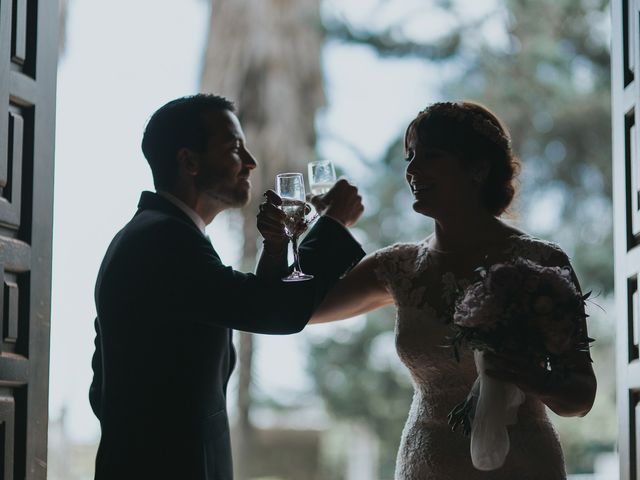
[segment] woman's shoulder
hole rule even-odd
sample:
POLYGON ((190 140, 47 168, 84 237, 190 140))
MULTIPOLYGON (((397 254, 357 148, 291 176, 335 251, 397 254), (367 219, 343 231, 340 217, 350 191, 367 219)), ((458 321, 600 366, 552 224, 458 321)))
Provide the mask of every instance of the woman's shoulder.
POLYGON ((419 242, 398 242, 379 249, 374 252, 373 255, 378 261, 396 259, 404 259, 412 257, 415 258, 424 248, 424 241, 419 242))
POLYGON ((377 250, 372 255, 379 273, 384 273, 387 275, 394 273, 402 273, 407 274, 416 270, 421 263, 421 258, 424 257, 425 247, 425 241, 420 242, 409 242, 395 243, 377 250))
POLYGON ((538 237, 519 230, 513 229, 514 231, 509 237, 508 241, 507 252, 510 256, 526 258, 537 263, 549 265, 555 264, 556 265, 569 263, 569 257, 561 247, 555 242, 538 237))

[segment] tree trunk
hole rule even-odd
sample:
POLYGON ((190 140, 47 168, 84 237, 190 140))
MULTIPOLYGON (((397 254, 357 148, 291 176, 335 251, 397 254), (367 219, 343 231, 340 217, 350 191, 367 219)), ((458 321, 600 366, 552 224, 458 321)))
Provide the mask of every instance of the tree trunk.
MULTIPOLYGON (((257 252, 258 234, 255 227, 255 215, 265 189, 273 188, 276 173, 284 171, 304 171, 306 162, 312 158, 315 145, 315 113, 324 101, 320 60, 322 37, 320 25, 319 0, 215 0, 212 5, 210 29, 203 70, 201 90, 223 95, 237 102, 238 114, 247 138, 248 147, 259 161, 259 167, 252 173, 253 197, 250 203, 243 211, 243 269, 253 270, 257 252)), ((234 459, 237 479, 244 480, 248 478, 252 453, 252 427, 250 419, 253 351, 254 341, 250 334, 240 333, 239 338, 239 377, 237 403, 238 413, 234 431, 234 459)))

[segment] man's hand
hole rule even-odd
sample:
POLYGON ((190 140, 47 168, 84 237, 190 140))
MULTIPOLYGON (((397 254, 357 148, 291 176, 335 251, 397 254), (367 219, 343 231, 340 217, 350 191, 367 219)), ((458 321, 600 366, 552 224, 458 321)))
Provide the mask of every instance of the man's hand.
POLYGON ((285 214, 279 207, 282 203, 281 198, 272 190, 267 190, 264 195, 266 200, 259 205, 259 212, 257 215, 257 227, 264 240, 264 247, 267 252, 271 254, 279 253, 286 249, 288 242, 288 238, 285 232, 284 222, 285 220, 285 214))
POLYGON ((361 197, 358 193, 358 188, 352 185, 344 179, 339 179, 327 194, 312 197, 310 201, 319 213, 330 217, 338 221, 347 227, 351 226, 357 222, 364 210, 361 197))

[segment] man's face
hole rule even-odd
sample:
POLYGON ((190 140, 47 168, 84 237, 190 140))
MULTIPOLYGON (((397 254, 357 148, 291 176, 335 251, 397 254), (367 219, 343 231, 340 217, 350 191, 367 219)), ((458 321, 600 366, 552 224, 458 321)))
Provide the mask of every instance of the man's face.
POLYGON ((199 171, 195 178, 196 185, 199 190, 212 198, 225 204, 229 207, 241 207, 247 204, 250 198, 251 184, 249 180, 250 172, 258 165, 245 145, 245 137, 238 119, 232 112, 225 110, 212 111, 205 114, 205 126, 210 133, 206 143, 206 150, 199 157, 199 171))

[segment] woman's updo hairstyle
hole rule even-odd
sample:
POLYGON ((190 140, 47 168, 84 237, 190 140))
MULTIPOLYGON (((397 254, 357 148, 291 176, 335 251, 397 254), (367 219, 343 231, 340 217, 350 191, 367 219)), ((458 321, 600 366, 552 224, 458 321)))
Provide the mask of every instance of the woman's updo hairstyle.
POLYGON ((516 193, 516 178, 520 169, 520 163, 512 151, 510 136, 506 128, 496 115, 480 104, 472 102, 441 102, 432 104, 418 114, 408 127, 405 136, 405 149, 407 148, 409 139, 415 135, 422 147, 440 149, 458 156, 470 168, 482 166, 483 161, 488 161, 488 172, 482 183, 481 193, 485 208, 495 216, 499 216, 509 207, 516 193))

